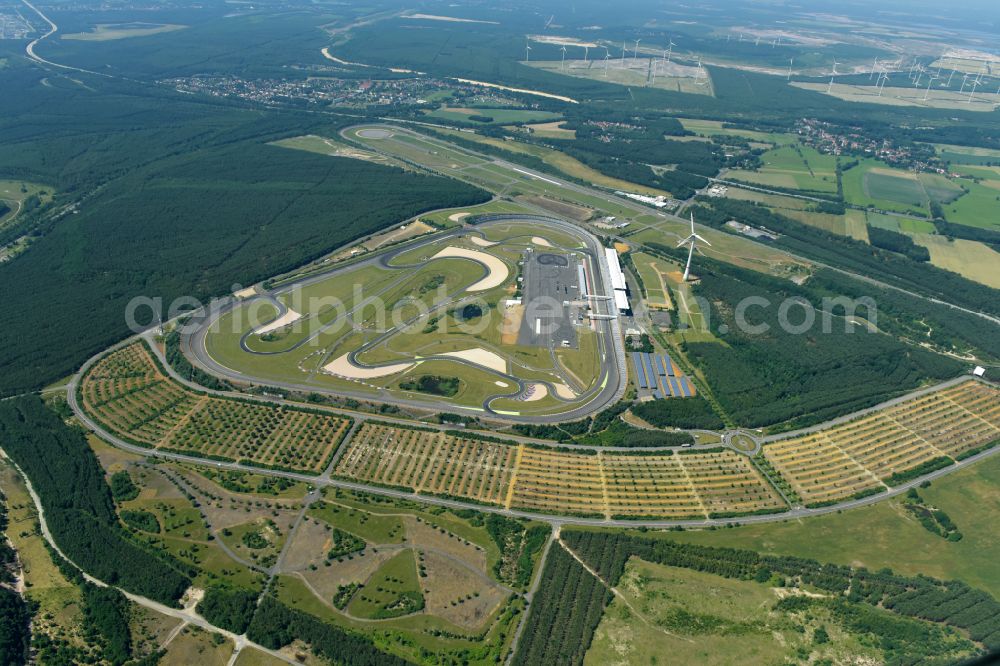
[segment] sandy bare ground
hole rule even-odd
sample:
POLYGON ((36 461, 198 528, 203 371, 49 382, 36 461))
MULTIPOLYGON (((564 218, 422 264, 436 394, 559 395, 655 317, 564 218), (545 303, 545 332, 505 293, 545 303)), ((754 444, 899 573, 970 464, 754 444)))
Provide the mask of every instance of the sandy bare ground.
POLYGON ((249 287, 234 292, 233 296, 239 299, 244 299, 249 298, 257 294, 256 287, 249 287))
POLYGON ((515 88, 493 83, 461 78, 454 78, 457 82, 485 87, 538 96, 549 98, 576 104, 580 102, 572 98, 536 90, 515 88))
POLYGON ((517 343, 518 333, 523 321, 525 310, 525 305, 509 305, 504 310, 504 317, 501 332, 501 345, 513 345, 517 343))
POLYGON ((532 393, 527 397, 522 400, 525 402, 533 402, 541 400, 548 396, 548 388, 543 384, 533 384, 529 386, 534 386, 532 393))
POLYGON ((495 353, 481 348, 472 348, 470 349, 443 353, 438 355, 449 357, 457 358, 503 373, 507 373, 507 360, 495 353))
POLYGON ((583 41, 576 38, 551 35, 530 35, 529 38, 533 41, 540 43, 559 45, 572 46, 594 48, 598 48, 598 43, 583 41))
POLYGON ((566 400, 571 400, 577 397, 575 393, 567 385, 560 383, 552 385, 557 396, 566 400))
POLYGON ((334 56, 330 54, 328 46, 321 49, 322 55, 326 58, 332 61, 342 65, 354 66, 367 67, 371 66, 361 63, 351 62, 343 60, 334 56))
POLYGON ((448 220, 454 222, 458 222, 462 220, 471 214, 467 212, 461 212, 459 213, 454 213, 448 216, 448 220))
POLYGON ((448 246, 437 253, 431 258, 443 258, 452 257, 472 259, 478 261, 486 266, 489 272, 484 278, 469 286, 466 290, 471 292, 487 290, 503 284, 509 276, 509 271, 506 264, 501 260, 493 255, 483 252, 452 246, 448 246))
POLYGON ((446 16, 425 14, 418 13, 407 16, 406 18, 439 21, 465 23, 475 23, 499 25, 499 23, 495 21, 478 20, 446 16))
POLYGON ((370 379, 393 375, 408 370, 413 367, 415 363, 399 363, 376 367, 366 368, 354 367, 348 360, 348 354, 344 354, 322 368, 323 370, 331 374, 348 379, 370 379))
POLYGON ((486 240, 477 236, 470 236, 469 240, 474 244, 481 247, 490 247, 496 245, 497 243, 486 240))
POLYGON ((531 242, 537 245, 544 247, 553 247, 551 243, 547 239, 537 236, 531 237, 531 242))
POLYGON ((302 315, 290 309, 288 309, 283 316, 270 323, 255 329, 254 333, 257 335, 263 335, 291 324, 300 319, 302 315))

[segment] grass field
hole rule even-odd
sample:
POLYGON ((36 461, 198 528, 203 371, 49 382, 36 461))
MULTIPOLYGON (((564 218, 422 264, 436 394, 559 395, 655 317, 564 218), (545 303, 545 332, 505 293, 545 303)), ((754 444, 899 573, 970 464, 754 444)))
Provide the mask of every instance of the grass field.
POLYGON ((822 154, 807 146, 799 145, 785 145, 768 151, 761 156, 763 164, 757 171, 733 170, 726 177, 766 187, 768 186, 829 194, 837 192, 836 165, 836 156, 822 154))
POLYGON ((141 37, 181 30, 189 26, 174 24, 159 24, 143 23, 117 24, 98 24, 88 32, 81 32, 61 35, 60 39, 69 40, 102 42, 137 37, 141 37))
POLYGON ((374 152, 362 150, 342 141, 316 135, 304 135, 276 141, 270 144, 290 149, 299 150, 331 156, 344 157, 356 159, 403 168, 408 168, 405 163, 397 161, 374 152))
POLYGON ((876 570, 886 567, 906 575, 926 574, 944 580, 960 580, 1000 597, 1000 561, 995 556, 995 514, 1000 508, 1000 457, 995 457, 933 482, 931 486, 919 491, 924 500, 953 516, 964 537, 960 542, 950 542, 927 531, 895 499, 862 508, 802 520, 740 527, 728 530, 671 532, 671 539, 706 545, 747 548, 766 553, 792 555, 876 570))
POLYGON ((670 194, 663 191, 607 176, 558 150, 511 140, 510 141, 466 133, 457 134, 449 130, 441 130, 444 133, 512 152, 536 157, 569 177, 580 179, 598 186, 609 189, 620 190, 656 196, 670 194))
POLYGON ((559 119, 561 115, 557 113, 536 110, 487 107, 457 107, 443 106, 426 114, 429 117, 466 122, 489 124, 529 123, 548 122, 559 119), (475 116, 493 118, 489 121, 480 120, 475 116))
POLYGON ((669 288, 666 286, 664 274, 676 270, 676 266, 669 264, 665 261, 642 253, 633 253, 632 258, 642 280, 648 307, 655 309, 663 309, 670 310, 674 308, 669 288))
POLYGON ((709 137, 717 135, 734 136, 742 137, 755 142, 783 145, 795 143, 797 138, 789 134, 771 133, 742 129, 726 128, 721 121, 716 121, 697 119, 678 118, 684 128, 701 136, 709 137))
POLYGON ((617 588, 623 596, 615 598, 605 611, 584 662, 585 666, 611 664, 656 664, 663 655, 670 655, 669 663, 726 664, 745 663, 789 663, 807 659, 826 659, 831 663, 873 663, 881 656, 879 651, 834 623, 828 610, 817 608, 804 616, 774 609, 776 602, 788 591, 757 582, 728 579, 713 574, 650 563, 634 558, 628 564, 617 588), (829 634, 829 641, 820 645, 814 643, 815 631, 822 626, 829 634))
POLYGON ((1000 201, 1000 174, 996 174, 996 178, 981 181, 977 183, 967 179, 963 179, 961 184, 968 192, 956 200, 944 205, 945 215, 949 222, 988 229, 1000 230, 1000 218, 996 214, 1000 201))
MULTIPOLYGON (((574 233, 516 220, 488 225, 464 235, 415 243, 394 255, 388 266, 359 264, 345 272, 282 287, 273 295, 300 318, 274 331, 260 328, 278 315, 271 299, 248 300, 220 318, 206 338, 207 351, 217 363, 255 378, 286 381, 330 391, 342 388, 373 393, 379 388, 408 399, 438 399, 436 394, 417 390, 412 383, 422 376, 437 376, 458 380, 447 398, 455 404, 478 410, 492 396, 515 397, 518 380, 545 380, 560 386, 568 381, 545 345, 519 345, 504 338, 505 302, 516 293, 519 265, 527 252, 549 246, 573 262, 587 260, 580 250, 585 240, 574 233), (467 322, 457 314, 467 303, 474 303, 478 314, 467 322), (357 352, 355 366, 345 360, 350 352, 357 352), (447 356, 463 353, 463 360, 447 356)), ((600 373, 597 344, 558 348, 559 365, 573 368, 578 391, 594 386, 600 373)), ((454 212, 442 211, 449 223, 457 225, 471 212, 517 210, 519 205, 496 202, 486 206, 454 212)), ((522 400, 514 411, 526 413, 549 411, 560 406, 522 400)))
POLYGON ((943 144, 933 144, 940 158, 949 162, 953 165, 975 165, 1000 164, 1000 150, 984 148, 943 144))
POLYGON ((950 240, 938 235, 917 234, 913 236, 915 242, 929 249, 932 265, 956 272, 967 278, 1000 290, 1000 253, 983 243, 961 239, 950 240))
POLYGON ((913 173, 891 168, 876 160, 862 159, 858 165, 843 172, 842 178, 845 201, 853 205, 925 216, 928 214, 929 198, 921 183, 913 173))

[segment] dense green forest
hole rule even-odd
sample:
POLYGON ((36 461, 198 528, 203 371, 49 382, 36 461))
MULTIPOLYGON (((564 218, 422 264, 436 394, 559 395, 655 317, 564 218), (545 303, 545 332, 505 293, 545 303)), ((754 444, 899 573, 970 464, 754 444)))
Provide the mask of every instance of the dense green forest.
POLYGON ((103 581, 166 604, 175 604, 190 584, 190 579, 166 554, 149 551, 132 540, 120 525, 103 470, 89 446, 83 431, 67 425, 35 395, 0 402, 0 439, 7 454, 25 473, 40 498, 49 529, 62 552, 85 571, 103 581))
POLYGON ((74 370, 81 362, 126 334, 125 309, 132 296, 162 297, 165 307, 181 296, 203 299, 228 292, 234 283, 248 284, 298 266, 360 236, 428 210, 483 202, 489 195, 462 183, 356 160, 330 157, 265 145, 271 139, 301 133, 325 121, 290 113, 266 115, 184 100, 114 82, 96 82, 94 92, 40 86, 41 73, 28 67, 8 67, 0 72, 0 81, 24 92, 0 99, 0 175, 48 183, 66 200, 81 197, 77 214, 38 218, 30 232, 39 237, 27 252, 0 266, 7 304, 0 316, 0 395, 37 388, 74 370))
MULTIPOLYGON (((847 324, 843 307, 824 306, 822 299, 828 294, 778 278, 701 259, 700 282, 694 289, 696 296, 705 299, 713 332, 725 343, 693 342, 681 343, 693 363, 704 370, 714 394, 728 414, 744 427, 758 427, 782 424, 783 428, 802 427, 873 405, 912 389, 929 380, 942 380, 956 376, 964 367, 959 361, 910 345, 859 324, 847 324), (752 299, 764 299, 742 311, 745 325, 738 324, 736 310, 741 303, 753 303, 752 299), (788 326, 782 326, 782 307, 786 308, 788 326), (814 316, 813 324, 796 330, 814 316)), ((854 316, 872 317, 868 308, 861 306, 854 316)), ((674 251, 667 247, 653 248, 663 253, 674 251)))
POLYGON ((907 256, 915 261, 922 262, 930 261, 930 254, 927 248, 916 244, 910 236, 868 224, 866 228, 871 245, 907 256))
POLYGON ((259 594, 246 590, 231 590, 216 586, 212 586, 206 589, 204 598, 198 603, 197 609, 200 614, 213 625, 240 635, 246 632, 255 612, 259 594))
POLYGON ((521 666, 533 666, 543 664, 582 664, 583 660, 605 607, 611 601, 612 593, 561 546, 556 541, 550 548, 542 575, 541 583, 531 605, 525 628, 512 663, 521 666))
POLYGON ((669 427, 691 429, 706 429, 713 430, 725 428, 723 420, 716 414, 707 400, 699 396, 690 398, 657 400, 645 402, 638 402, 633 405, 632 412, 650 424, 659 427, 669 427))
MULTIPOLYGON (((764 555, 748 550, 710 547, 677 543, 664 536, 641 536, 619 532, 563 529, 562 538, 567 545, 610 586, 617 585, 630 557, 669 566, 686 568, 725 577, 788 586, 810 586, 826 593, 815 597, 791 596, 779 602, 827 609, 844 628, 881 649, 888 664, 917 663, 940 656, 948 662, 946 642, 958 630, 989 649, 1000 648, 1000 604, 988 594, 956 581, 941 581, 926 577, 905 577, 886 570, 872 571, 789 556, 764 555)), ((581 664, 611 592, 557 543, 548 558, 539 590, 527 620, 528 624, 515 660, 519 664, 553 663, 581 664)), ((785 606, 775 610, 793 610, 785 606)))
POLYGON ((306 642, 316 654, 332 662, 349 666, 402 666, 411 663, 401 658, 381 652, 367 639, 358 634, 350 633, 326 623, 311 615, 285 606, 271 596, 265 596, 260 602, 247 631, 247 638, 270 649, 278 649, 298 640, 306 642))

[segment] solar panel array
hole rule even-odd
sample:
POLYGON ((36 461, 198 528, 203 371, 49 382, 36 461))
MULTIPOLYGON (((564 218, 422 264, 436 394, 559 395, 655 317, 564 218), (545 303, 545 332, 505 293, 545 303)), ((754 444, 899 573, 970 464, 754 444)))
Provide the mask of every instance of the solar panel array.
POLYGON ((633 365, 636 371, 637 384, 640 389, 648 390, 654 399, 661 399, 671 397, 692 397, 695 393, 695 388, 689 377, 683 375, 667 353, 653 354, 641 352, 631 352, 633 365))

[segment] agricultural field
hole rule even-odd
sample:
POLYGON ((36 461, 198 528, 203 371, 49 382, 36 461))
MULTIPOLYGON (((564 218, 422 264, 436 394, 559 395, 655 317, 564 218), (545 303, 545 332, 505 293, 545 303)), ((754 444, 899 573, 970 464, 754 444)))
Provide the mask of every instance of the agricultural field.
POLYGON ((836 157, 819 153, 815 149, 802 145, 785 145, 768 151, 761 156, 763 165, 755 171, 737 170, 730 171, 726 175, 727 179, 737 180, 764 187, 772 187, 828 194, 837 193, 836 157))
MULTIPOLYGON (((496 399, 496 409, 516 414, 566 411, 596 396, 604 370, 599 361, 602 347, 607 343, 603 326, 589 324, 580 304, 579 266, 593 275, 590 258, 582 251, 588 240, 570 227, 541 227, 528 221, 495 221, 410 242, 324 273, 316 272, 235 305, 200 332, 193 345, 204 350, 202 362, 216 365, 217 371, 294 385, 311 390, 390 395, 401 400, 431 402, 441 401, 481 412, 496 399), (525 309, 518 301, 523 289, 531 300, 553 288, 546 280, 543 254, 558 262, 559 299, 571 303, 555 313, 538 313, 536 321, 524 322, 525 309), (555 325, 558 335, 540 336, 542 319, 555 325)), ((493 202, 480 207, 443 212, 431 221, 460 225, 469 215, 517 211, 519 205, 493 202)), ((375 250, 366 243, 350 252, 361 254, 375 250)))
POLYGON ((678 118, 684 129, 706 138, 719 135, 745 138, 753 142, 764 144, 790 145, 797 142, 797 138, 789 134, 772 133, 725 127, 725 122, 700 119, 678 118))
POLYGON ((624 60, 619 58, 599 59, 568 59, 564 62, 557 60, 553 61, 535 60, 527 61, 523 64, 551 73, 632 87, 645 87, 683 93, 713 96, 714 92, 711 78, 706 70, 701 70, 696 66, 672 62, 664 64, 660 59, 647 57, 635 58, 630 56, 624 60))
POLYGON ((927 248, 930 254, 930 261, 934 265, 960 274, 967 278, 1000 290, 1000 271, 995 267, 1000 266, 1000 253, 984 243, 962 239, 949 239, 940 235, 916 234, 912 237, 916 243, 927 248))
POLYGON ((949 465, 985 447, 1000 442, 1000 392, 984 383, 968 380, 879 410, 844 424, 808 434, 775 441, 765 445, 764 455, 807 505, 823 505, 877 492, 936 468, 949 465))
POLYGON ((140 446, 186 453, 202 457, 318 474, 323 471, 350 425, 350 419, 312 411, 244 402, 197 394, 166 376, 144 343, 135 343, 107 354, 90 368, 79 387, 82 407, 111 432, 140 446))
POLYGON ((954 166, 951 171, 964 177, 959 181, 955 181, 966 191, 961 197, 943 205, 944 212, 948 222, 997 231, 1000 226, 995 210, 1000 200, 1000 171, 994 166, 954 166))
POLYGON ((995 108, 994 96, 983 91, 970 100, 970 94, 948 89, 932 89, 928 91, 926 87, 900 86, 884 85, 881 92, 873 85, 859 85, 843 83, 834 83, 831 90, 828 83, 792 82, 793 86, 807 90, 828 94, 844 101, 892 106, 919 107, 930 109, 949 109, 979 112, 992 112, 995 108))
POLYGON ((631 455, 627 452, 566 452, 548 448, 466 438, 456 434, 411 429, 367 422, 358 431, 339 460, 334 474, 342 478, 398 488, 419 493, 471 500, 475 502, 542 513, 579 515, 593 517, 654 517, 687 518, 784 510, 783 502, 745 457, 728 450, 692 451, 671 456, 669 451, 657 456, 631 455))

